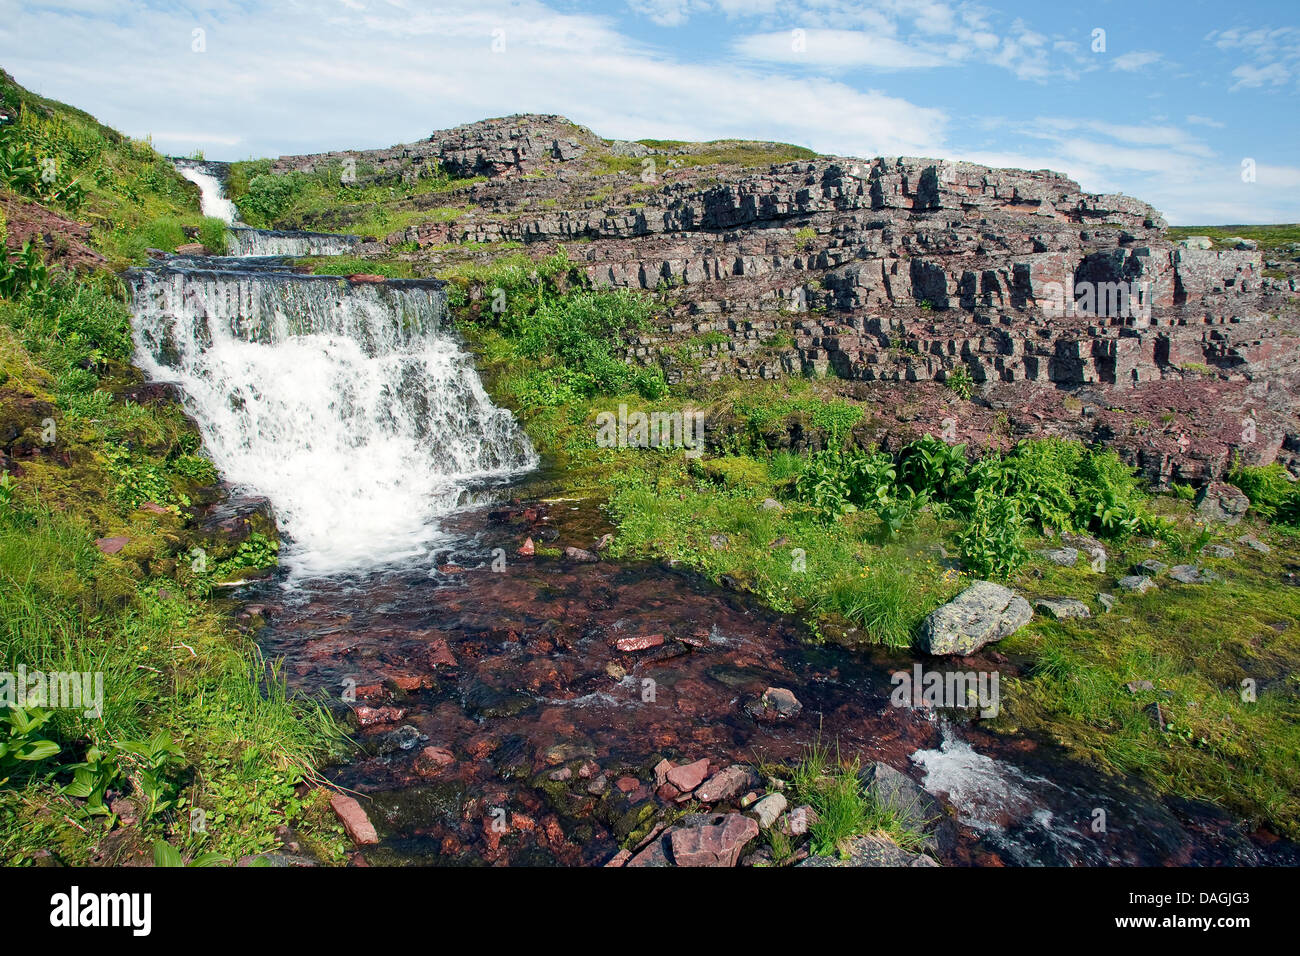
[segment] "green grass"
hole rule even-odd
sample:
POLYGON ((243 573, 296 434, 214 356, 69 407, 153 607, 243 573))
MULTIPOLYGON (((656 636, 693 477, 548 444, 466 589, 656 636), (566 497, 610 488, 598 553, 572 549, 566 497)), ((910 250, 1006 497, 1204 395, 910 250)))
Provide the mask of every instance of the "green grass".
POLYGON ((1277 224, 1272 225, 1181 226, 1169 228, 1166 234, 1169 239, 1175 241, 1192 236, 1206 236, 1213 240, 1217 248, 1226 238, 1235 237, 1251 239, 1257 242, 1261 251, 1270 251, 1282 246, 1300 242, 1300 224, 1277 224))

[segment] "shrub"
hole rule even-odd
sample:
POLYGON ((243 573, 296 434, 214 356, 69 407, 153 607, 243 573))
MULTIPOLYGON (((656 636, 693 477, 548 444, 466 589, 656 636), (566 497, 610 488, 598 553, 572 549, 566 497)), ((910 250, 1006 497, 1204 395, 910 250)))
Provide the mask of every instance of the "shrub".
POLYGON ((1227 478, 1250 499, 1252 511, 1266 520, 1292 524, 1300 524, 1300 484, 1291 479, 1285 468, 1277 462, 1266 466, 1247 466, 1235 465, 1227 478))

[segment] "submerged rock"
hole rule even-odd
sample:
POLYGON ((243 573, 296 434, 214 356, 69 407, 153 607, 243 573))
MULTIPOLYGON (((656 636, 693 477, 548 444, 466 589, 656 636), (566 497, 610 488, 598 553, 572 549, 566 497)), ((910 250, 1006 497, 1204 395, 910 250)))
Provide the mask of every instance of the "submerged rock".
POLYGON ((379 842, 375 828, 357 800, 343 793, 336 793, 331 797, 330 806, 343 825, 348 836, 355 844, 362 845, 375 844, 379 842))
POLYGON ((960 593, 955 599, 932 612, 922 624, 916 643, 918 649, 932 655, 968 655, 995 641, 1001 640, 1029 622, 1034 614, 1027 601, 1008 588, 989 581, 978 581, 960 593))
POLYGON ((715 817, 711 822, 700 825, 674 828, 669 835, 673 864, 684 867, 735 867, 743 848, 760 834, 759 823, 750 817, 732 813, 715 817))

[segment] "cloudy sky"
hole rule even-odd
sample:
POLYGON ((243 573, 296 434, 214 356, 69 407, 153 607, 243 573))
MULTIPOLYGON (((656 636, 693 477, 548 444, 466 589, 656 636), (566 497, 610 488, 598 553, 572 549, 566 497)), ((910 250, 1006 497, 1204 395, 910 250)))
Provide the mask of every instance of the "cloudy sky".
POLYGON ((1293 0, 1106 0, 1063 4, 1010 0, 971 3, 924 0, 309 0, 167 3, 132 0, 0 0, 0 64, 29 88, 87 109, 103 121, 172 153, 230 159, 407 142, 459 123, 519 112, 559 113, 612 138, 757 138, 793 142, 822 152, 857 156, 920 155, 1064 171, 1093 191, 1123 191, 1156 204, 1175 224, 1300 221, 1300 5, 1293 0))

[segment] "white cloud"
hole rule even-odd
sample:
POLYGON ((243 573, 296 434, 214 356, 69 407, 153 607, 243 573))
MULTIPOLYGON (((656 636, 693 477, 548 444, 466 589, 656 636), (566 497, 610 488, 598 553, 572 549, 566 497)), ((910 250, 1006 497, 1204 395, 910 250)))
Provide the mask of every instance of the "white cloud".
POLYGON ((877 36, 861 31, 813 29, 756 34, 739 37, 733 44, 734 51, 742 57, 770 62, 809 65, 824 69, 837 69, 852 67, 897 70, 930 68, 954 65, 957 61, 943 49, 914 46, 887 36, 877 36))
POLYGON ((1147 66, 1162 61, 1162 55, 1154 51, 1133 51, 1115 57, 1111 63, 1112 69, 1125 72, 1136 72, 1147 66))

